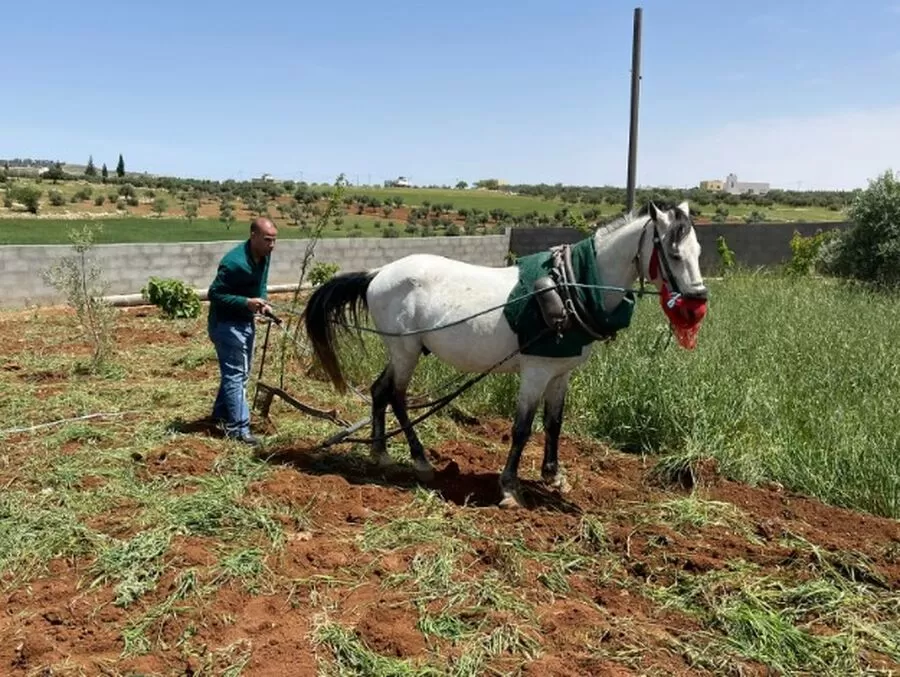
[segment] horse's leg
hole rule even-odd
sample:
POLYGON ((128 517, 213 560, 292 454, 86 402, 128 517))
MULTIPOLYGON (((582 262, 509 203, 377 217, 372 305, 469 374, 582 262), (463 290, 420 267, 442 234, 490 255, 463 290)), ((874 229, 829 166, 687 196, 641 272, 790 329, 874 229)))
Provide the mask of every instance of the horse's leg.
MULTIPOLYGON (((413 428, 408 426, 410 419, 407 407, 407 389, 421 354, 422 346, 417 340, 392 341, 389 346, 390 354, 390 363, 386 370, 388 375, 383 384, 383 395, 385 403, 389 402, 398 422, 404 431, 417 477, 422 481, 430 481, 434 475, 434 468, 426 458, 424 448, 413 428)), ((384 434, 384 417, 382 412, 381 424, 382 428, 380 435, 384 434)), ((374 392, 373 394, 373 412, 374 410, 374 392)), ((387 456, 385 441, 385 454, 387 456)))
POLYGON ((516 413, 512 430, 512 439, 505 466, 500 477, 500 487, 503 497, 499 505, 504 508, 522 507, 518 476, 518 468, 523 450, 531 436, 533 423, 539 402, 553 374, 542 368, 525 366, 522 371, 516 413))
POLYGON ((544 456, 541 470, 542 480, 553 488, 558 489, 562 494, 571 489, 558 464, 558 448, 563 416, 566 395, 569 382, 570 371, 551 379, 544 393, 544 408, 543 423, 545 434, 544 456))
POLYGON ((383 370, 379 376, 373 383, 370 389, 372 404, 372 422, 371 426, 373 439, 370 452, 373 459, 381 466, 390 465, 391 460, 387 450, 387 440, 383 439, 386 429, 386 410, 391 398, 391 393, 393 389, 393 381, 391 365, 389 364, 383 370))
POLYGON ((406 360, 401 364, 403 368, 396 371, 391 396, 391 407, 400 426, 405 428, 404 432, 406 437, 417 478, 426 483, 434 478, 434 468, 426 457, 424 448, 413 427, 409 425, 410 419, 407 408, 407 389, 414 369, 418 359, 418 353, 413 358, 406 360))

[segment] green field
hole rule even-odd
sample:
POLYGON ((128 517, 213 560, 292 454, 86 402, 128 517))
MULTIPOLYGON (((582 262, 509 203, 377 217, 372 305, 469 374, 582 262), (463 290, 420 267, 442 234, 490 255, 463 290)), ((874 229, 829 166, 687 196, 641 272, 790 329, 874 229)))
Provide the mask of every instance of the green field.
MULTIPOLYGON (((66 234, 75 221, 95 221, 104 225, 100 242, 160 242, 235 239, 219 219, 219 199, 203 192, 196 195, 199 206, 199 216, 190 223, 184 213, 184 191, 173 193, 163 189, 136 188, 132 204, 117 206, 119 185, 90 184, 84 181, 40 182, 17 180, 16 185, 32 184, 41 190, 39 217, 26 213, 21 206, 0 207, 0 244, 56 244, 68 242, 66 234), (156 198, 164 198, 167 203, 161 215, 151 212, 156 198), (90 187, 91 199, 70 202, 74 194, 90 187), (52 206, 48 197, 51 190, 61 193, 64 204, 52 206), (93 204, 97 196, 103 197, 103 205, 93 204)), ((430 234, 445 234, 446 224, 438 223, 450 218, 458 229, 464 228, 468 212, 479 211, 488 222, 474 222, 474 233, 492 232, 500 224, 515 226, 522 218, 524 226, 566 223, 565 209, 573 216, 586 215, 590 223, 606 220, 620 213, 625 206, 604 201, 600 204, 568 203, 560 199, 511 194, 500 191, 409 188, 380 188, 347 186, 345 198, 370 197, 383 201, 388 198, 402 198, 402 206, 386 216, 381 207, 365 206, 361 215, 358 204, 341 204, 342 224, 330 221, 324 237, 382 236, 392 223, 398 236, 418 236, 427 222, 430 234), (406 221, 409 208, 444 207, 438 216, 433 212, 408 229, 406 221)), ((817 206, 800 207, 777 204, 768 207, 747 203, 728 205, 727 223, 742 223, 749 214, 760 215, 766 222, 832 222, 846 219, 844 210, 817 206)), ((283 238, 303 237, 303 233, 288 216, 293 197, 288 193, 269 199, 265 207, 281 228, 283 238)), ((235 221, 230 228, 242 232, 254 213, 244 201, 232 196, 235 221)), ((691 205, 698 223, 708 223, 715 214, 716 205, 695 203, 691 205)), ((315 210, 325 208, 322 200, 316 205, 306 205, 302 219, 310 227, 319 219, 315 210)), ((316 186, 311 189, 323 194, 329 186, 316 186)))
MULTIPOLYGON (((212 219, 197 219, 190 223, 185 219, 142 217, 131 217, 121 218, 111 217, 100 219, 0 219, 0 245, 69 244, 69 230, 87 224, 99 229, 95 238, 96 243, 137 243, 158 242, 162 243, 230 240, 243 240, 249 233, 247 223, 235 222, 229 229, 222 222, 212 219)), ((389 221, 372 217, 348 215, 339 229, 332 224, 323 233, 323 237, 381 237, 389 221)), ((300 239, 308 237, 308 233, 295 226, 282 223, 279 228, 279 239, 300 239)), ((403 224, 398 223, 395 227, 400 237, 409 236, 403 230, 403 224)))

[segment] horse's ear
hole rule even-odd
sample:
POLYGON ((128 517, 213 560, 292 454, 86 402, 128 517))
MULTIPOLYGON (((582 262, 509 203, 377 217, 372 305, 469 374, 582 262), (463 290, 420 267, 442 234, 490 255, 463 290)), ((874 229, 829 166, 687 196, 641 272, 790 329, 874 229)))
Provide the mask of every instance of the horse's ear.
POLYGON ((662 218, 662 213, 657 207, 653 201, 649 201, 649 206, 648 213, 652 220, 656 221, 660 221, 662 218))
POLYGON ((676 206, 676 211, 683 215, 685 219, 690 219, 690 212, 689 205, 687 199, 676 206))

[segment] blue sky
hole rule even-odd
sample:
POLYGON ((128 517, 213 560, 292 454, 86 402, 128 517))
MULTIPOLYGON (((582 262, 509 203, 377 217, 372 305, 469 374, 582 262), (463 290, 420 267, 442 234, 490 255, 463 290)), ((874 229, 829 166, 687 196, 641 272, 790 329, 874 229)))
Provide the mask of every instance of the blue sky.
MULTIPOLYGON (((633 3, 619 0, 383 2, 192 1, 144 3, 46 0, 19 5, 4 17, 4 99, 0 111, 0 157, 31 156, 84 163, 89 155, 113 168, 121 151, 130 170, 198 177, 247 179, 267 171, 278 177, 332 182, 339 172, 363 183, 406 175, 419 185, 496 177, 509 181, 625 185, 627 152, 633 3)), ((735 171, 741 179, 790 188, 846 189, 864 185, 900 157, 900 0, 839 1, 748 2, 649 0, 643 2, 643 48, 638 170, 638 184, 688 186, 735 171)))

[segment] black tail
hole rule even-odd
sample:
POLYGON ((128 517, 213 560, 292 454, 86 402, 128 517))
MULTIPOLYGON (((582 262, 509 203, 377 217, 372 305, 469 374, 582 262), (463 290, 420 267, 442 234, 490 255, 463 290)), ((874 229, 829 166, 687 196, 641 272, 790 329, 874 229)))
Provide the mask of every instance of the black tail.
POLYGON ((342 373, 335 350, 336 336, 336 325, 347 324, 358 325, 358 317, 360 309, 368 310, 366 295, 369 286, 376 272, 351 272, 337 275, 317 288, 311 296, 303 312, 306 333, 312 343, 314 353, 337 390, 342 393, 346 392, 347 386, 342 373))

